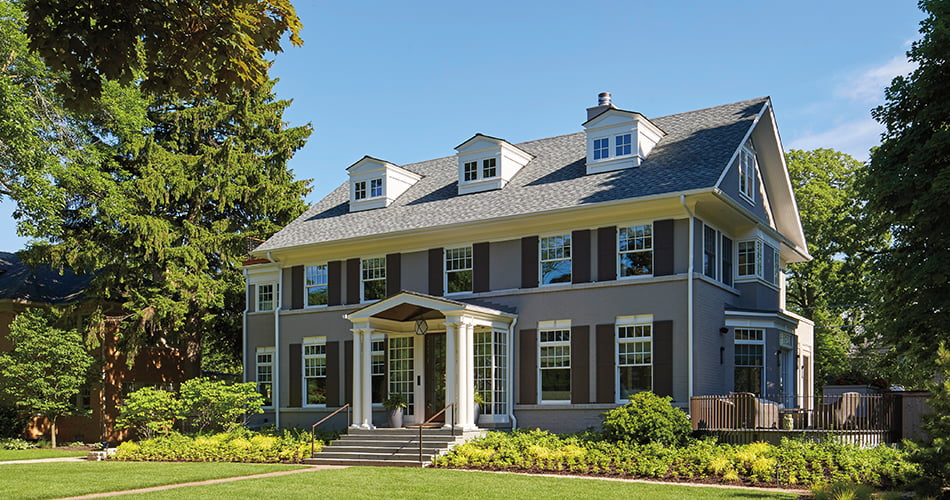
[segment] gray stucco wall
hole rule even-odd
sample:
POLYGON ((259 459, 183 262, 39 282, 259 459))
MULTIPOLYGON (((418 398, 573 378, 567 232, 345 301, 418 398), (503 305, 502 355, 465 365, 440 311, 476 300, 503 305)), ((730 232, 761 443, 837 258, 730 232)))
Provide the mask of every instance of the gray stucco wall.
POLYGON ((748 281, 746 282, 735 283, 735 288, 740 291, 740 296, 735 301, 731 302, 734 306, 746 309, 753 309, 767 311, 776 311, 779 307, 779 291, 763 283, 755 281, 748 281))
POLYGON ((489 279, 490 289, 495 290, 515 289, 520 287, 521 265, 521 240, 507 240, 509 241, 495 242, 491 243, 489 251, 490 256, 489 279))
POLYGON ((423 293, 428 293, 427 269, 428 263, 428 252, 422 251, 420 252, 403 253, 401 256, 401 289, 423 293))
POLYGON ((694 361, 694 395, 711 394, 722 394, 732 390, 733 383, 732 370, 734 358, 732 344, 732 332, 721 334, 720 330, 725 324, 723 304, 728 303, 736 298, 735 294, 721 287, 703 280, 696 280, 694 288, 694 341, 693 345, 694 361))

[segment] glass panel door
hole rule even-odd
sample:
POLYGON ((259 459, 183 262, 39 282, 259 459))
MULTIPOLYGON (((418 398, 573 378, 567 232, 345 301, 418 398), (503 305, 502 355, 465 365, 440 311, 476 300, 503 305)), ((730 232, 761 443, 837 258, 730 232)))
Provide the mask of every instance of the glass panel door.
POLYGON ((414 337, 394 337, 389 340, 389 395, 399 394, 404 397, 408 405, 404 412, 406 416, 414 415, 415 406, 414 383, 414 337))

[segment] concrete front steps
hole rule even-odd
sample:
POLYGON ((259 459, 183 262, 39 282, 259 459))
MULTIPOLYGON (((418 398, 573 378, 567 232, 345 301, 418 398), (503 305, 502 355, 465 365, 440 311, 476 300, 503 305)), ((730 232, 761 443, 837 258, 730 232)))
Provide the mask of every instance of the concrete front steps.
POLYGON ((304 462, 313 465, 353 465, 418 467, 428 465, 434 457, 444 453, 456 445, 478 436, 484 435, 485 431, 473 431, 463 432, 457 429, 454 437, 450 429, 423 429, 423 439, 422 462, 419 461, 419 430, 415 428, 392 429, 387 427, 373 430, 350 429, 346 435, 341 435, 339 439, 333 441, 304 462))

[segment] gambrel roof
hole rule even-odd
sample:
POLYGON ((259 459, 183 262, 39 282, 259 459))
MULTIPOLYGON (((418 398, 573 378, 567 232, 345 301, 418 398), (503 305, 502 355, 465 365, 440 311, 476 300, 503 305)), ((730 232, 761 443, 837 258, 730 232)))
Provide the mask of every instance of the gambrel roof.
POLYGON ((386 208, 350 213, 348 206, 349 193, 347 183, 340 186, 256 249, 254 253, 262 256, 266 251, 401 232, 525 215, 605 202, 715 187, 731 159, 760 115, 770 104, 769 98, 765 97, 651 119, 651 121, 667 133, 640 167, 591 175, 585 173, 586 149, 584 132, 513 144, 534 157, 503 189, 459 195, 457 159, 452 156, 400 166, 423 177, 386 208))

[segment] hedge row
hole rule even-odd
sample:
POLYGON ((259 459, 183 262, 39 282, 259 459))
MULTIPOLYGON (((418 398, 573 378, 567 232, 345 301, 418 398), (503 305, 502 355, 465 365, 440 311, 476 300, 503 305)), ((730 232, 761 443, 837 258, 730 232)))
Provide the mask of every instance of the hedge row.
MULTIPOLYGON (((256 433, 243 429, 238 429, 231 432, 208 435, 189 436, 178 434, 172 434, 136 442, 125 442, 118 447, 113 458, 117 460, 138 461, 234 462, 276 463, 281 462, 299 463, 311 455, 311 442, 309 434, 285 431, 282 435, 271 435, 256 433)), ((320 451, 325 443, 320 440, 316 440, 316 451, 320 451)))
POLYGON ((594 433, 570 436, 558 436, 545 431, 533 430, 508 433, 493 432, 457 447, 448 454, 434 460, 437 467, 565 473, 699 481, 740 482, 747 484, 813 485, 841 481, 850 481, 882 487, 904 484, 919 476, 919 466, 908 461, 906 451, 884 445, 867 449, 832 442, 814 443, 786 439, 778 446, 762 443, 743 445, 720 444, 712 440, 699 440, 680 447, 667 447, 656 443, 634 444, 604 440, 594 433))

